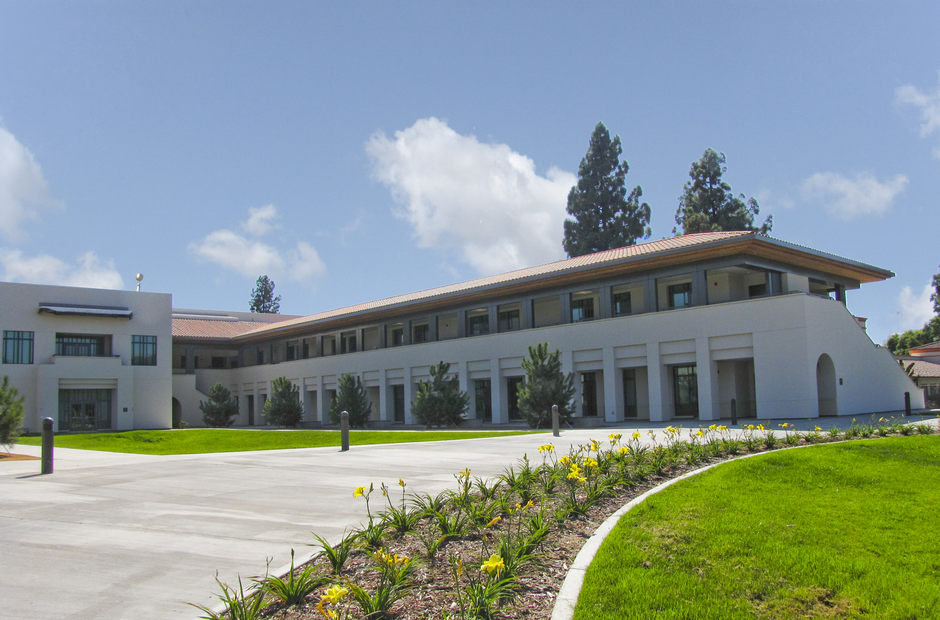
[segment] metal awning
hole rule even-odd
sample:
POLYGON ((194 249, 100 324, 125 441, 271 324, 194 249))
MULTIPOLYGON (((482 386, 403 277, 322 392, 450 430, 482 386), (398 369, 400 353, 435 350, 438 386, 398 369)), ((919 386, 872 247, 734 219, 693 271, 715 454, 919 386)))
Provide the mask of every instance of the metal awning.
POLYGON ((129 308, 123 307, 91 306, 68 304, 46 303, 40 303, 38 312, 64 316, 89 316, 107 318, 119 318, 131 320, 133 314, 129 308))

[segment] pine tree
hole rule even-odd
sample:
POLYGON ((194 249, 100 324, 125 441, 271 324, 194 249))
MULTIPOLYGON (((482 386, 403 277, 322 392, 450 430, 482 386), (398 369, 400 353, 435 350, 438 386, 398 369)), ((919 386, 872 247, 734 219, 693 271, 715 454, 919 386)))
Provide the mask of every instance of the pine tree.
POLYGON ((204 425, 211 427, 231 427, 238 414, 238 403, 231 395, 230 391, 219 382, 209 388, 209 401, 200 401, 199 407, 202 412, 204 425))
POLYGON ((275 314, 279 313, 279 303, 281 299, 280 295, 274 296, 275 283, 264 274, 257 279, 255 288, 252 291, 252 295, 249 308, 251 313, 271 313, 275 314))
POLYGON ((529 349, 529 357, 521 362, 526 374, 526 380, 518 395, 518 404, 520 412, 524 415, 528 424, 534 428, 551 425, 551 411, 553 404, 558 406, 560 419, 568 421, 574 409, 573 403, 575 392, 573 372, 566 375, 561 370, 560 351, 548 354, 548 343, 543 343, 529 349))
POLYGON ((17 389, 9 384, 9 377, 4 375, 0 388, 0 445, 7 447, 15 443, 20 433, 25 414, 23 405, 24 397, 19 397, 17 389))
POLYGON ((450 364, 441 361, 438 365, 429 367, 431 381, 419 382, 412 408, 412 414, 416 421, 427 426, 458 426, 469 405, 469 395, 459 389, 459 380, 455 377, 447 379, 450 364))
POLYGON ((303 406, 300 401, 299 388, 291 383, 287 378, 282 376, 275 379, 270 383, 271 393, 263 408, 263 414, 268 424, 275 426, 283 426, 289 428, 296 428, 300 423, 303 417, 303 406))
POLYGON ((638 185, 626 196, 625 177, 629 169, 628 163, 619 159, 622 152, 620 137, 616 136, 611 140, 609 132, 603 123, 599 122, 593 131, 588 150, 580 165, 578 182, 568 194, 567 213, 573 218, 564 221, 564 248, 569 258, 635 244, 639 238, 648 238, 651 233, 649 226, 651 211, 647 203, 640 203, 642 188, 638 185))
POLYGON ((350 374, 345 374, 339 377, 337 388, 337 395, 330 408, 329 414, 331 421, 339 425, 342 411, 346 411, 349 415, 349 423, 351 427, 358 428, 365 427, 370 418, 371 410, 371 405, 367 392, 358 376, 354 376, 350 374))
POLYGON ((759 213, 759 203, 753 198, 745 199, 744 193, 734 197, 730 185, 722 180, 722 175, 726 172, 725 155, 708 148, 700 160, 692 164, 689 175, 692 179, 685 184, 675 218, 677 225, 682 228, 682 234, 718 231, 739 231, 748 230, 766 234, 771 231, 774 219, 770 215, 759 229, 754 226, 754 219, 759 213))

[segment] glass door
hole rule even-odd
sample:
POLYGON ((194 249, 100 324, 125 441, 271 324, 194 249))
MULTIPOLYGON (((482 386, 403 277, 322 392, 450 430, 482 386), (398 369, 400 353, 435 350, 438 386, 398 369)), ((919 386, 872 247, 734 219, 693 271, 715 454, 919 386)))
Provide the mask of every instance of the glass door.
POLYGON ((675 417, 692 418, 698 418, 697 376, 695 365, 686 365, 684 366, 673 366, 673 373, 674 392, 675 402, 675 417))

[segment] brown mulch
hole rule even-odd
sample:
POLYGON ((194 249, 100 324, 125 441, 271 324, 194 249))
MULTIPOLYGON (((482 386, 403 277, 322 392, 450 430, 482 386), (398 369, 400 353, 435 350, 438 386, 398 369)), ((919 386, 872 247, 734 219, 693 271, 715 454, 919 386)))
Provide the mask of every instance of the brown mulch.
POLYGON ((14 453, 10 453, 0 452, 0 462, 9 461, 39 460, 41 460, 40 457, 26 455, 14 453))
MULTIPOLYGON (((549 620, 558 594, 570 566, 586 541, 604 521, 626 503, 664 481, 690 471, 693 467, 673 467, 661 476, 649 478, 639 485, 615 488, 612 494, 601 499, 582 517, 571 518, 553 527, 536 554, 538 561, 525 567, 516 581, 516 596, 495 616, 502 620, 549 620)), ((472 534, 447 542, 438 552, 433 562, 424 558, 424 547, 417 535, 411 534, 396 538, 390 536, 385 539, 386 550, 420 561, 414 580, 415 587, 393 606, 387 618, 397 620, 426 620, 442 618, 443 612, 457 613, 454 584, 448 557, 452 555, 463 556, 465 571, 476 570, 485 558, 481 554, 483 542, 481 532, 477 530, 472 534)), ((369 592, 377 580, 377 574, 371 567, 372 561, 364 551, 356 551, 346 563, 341 580, 348 579, 362 586, 369 592)), ((263 613, 263 617, 279 620, 322 620, 323 616, 316 609, 318 595, 311 595, 305 605, 287 608, 279 604, 270 605, 263 613)), ((487 546, 492 551, 497 543, 495 539, 503 530, 494 526, 487 546)), ((349 608, 349 618, 362 618, 361 611, 353 601, 349 608)), ((419 531, 431 533, 437 527, 426 520, 419 527, 419 531)), ((328 573, 328 566, 322 566, 321 570, 328 573)), ((695 469, 708 463, 702 461, 695 469)))

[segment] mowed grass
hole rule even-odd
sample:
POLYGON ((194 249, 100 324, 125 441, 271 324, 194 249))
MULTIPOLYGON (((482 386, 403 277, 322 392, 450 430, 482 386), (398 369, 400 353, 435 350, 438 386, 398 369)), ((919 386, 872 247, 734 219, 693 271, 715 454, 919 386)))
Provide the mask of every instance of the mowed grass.
MULTIPOLYGON (((116 452, 161 455, 186 454, 341 446, 340 430, 249 430, 227 429, 188 429, 179 430, 133 431, 67 435, 56 435, 55 442, 56 447, 116 452)), ((525 434, 531 431, 484 432, 476 431, 374 431, 352 430, 350 434, 350 445, 359 445, 435 441, 483 438, 525 434)), ((30 445, 41 445, 41 437, 19 437, 19 443, 30 445)))
POLYGON ((575 614, 575 620, 632 619, 737 619, 867 618, 921 620, 940 616, 940 436, 914 436, 849 442, 775 453, 725 464, 672 486, 625 515, 603 545, 588 571, 575 614))

